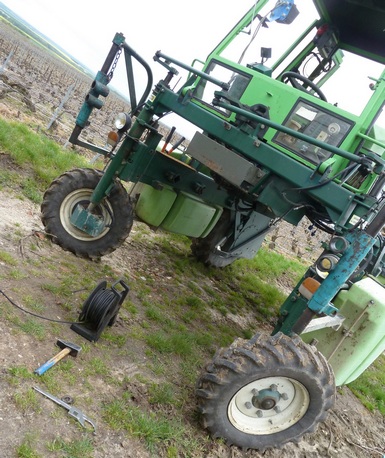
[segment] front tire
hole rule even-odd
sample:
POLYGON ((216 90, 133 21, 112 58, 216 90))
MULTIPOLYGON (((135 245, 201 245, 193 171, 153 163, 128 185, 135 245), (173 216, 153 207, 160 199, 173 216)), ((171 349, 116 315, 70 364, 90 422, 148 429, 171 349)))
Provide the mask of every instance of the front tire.
POLYGON ((303 435, 314 431, 317 425, 326 418, 327 410, 333 406, 335 399, 335 389, 334 374, 324 357, 313 347, 304 343, 299 337, 291 338, 279 332, 274 336, 265 337, 258 334, 249 341, 238 339, 227 349, 222 349, 208 366, 198 382, 197 389, 198 404, 205 426, 214 438, 224 438, 228 444, 262 451, 268 448, 279 448, 288 442, 298 442, 303 435))
POLYGON ((82 169, 78 168, 65 173, 52 182, 44 195, 41 208, 42 220, 46 231, 53 241, 58 244, 64 249, 72 252, 78 256, 94 259, 112 252, 122 244, 129 234, 133 223, 133 209, 128 195, 121 183, 116 182, 108 196, 94 209, 93 213, 105 223, 104 230, 97 236, 90 235, 73 226, 70 219, 73 212, 77 206, 82 205, 85 209, 89 204, 91 195, 102 176, 102 172, 92 169, 82 169))

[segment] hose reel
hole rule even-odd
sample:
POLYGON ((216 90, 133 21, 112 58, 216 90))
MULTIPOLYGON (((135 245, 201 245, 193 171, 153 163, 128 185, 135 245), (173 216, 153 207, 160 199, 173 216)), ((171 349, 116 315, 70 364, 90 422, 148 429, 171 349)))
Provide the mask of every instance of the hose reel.
POLYGON ((71 325, 71 329, 88 340, 94 342, 98 340, 106 326, 111 326, 115 323, 121 305, 129 292, 129 288, 123 280, 119 280, 107 289, 107 281, 100 282, 83 304, 79 317, 80 323, 75 323, 71 325), (119 291, 116 287, 118 284, 123 290, 119 291))

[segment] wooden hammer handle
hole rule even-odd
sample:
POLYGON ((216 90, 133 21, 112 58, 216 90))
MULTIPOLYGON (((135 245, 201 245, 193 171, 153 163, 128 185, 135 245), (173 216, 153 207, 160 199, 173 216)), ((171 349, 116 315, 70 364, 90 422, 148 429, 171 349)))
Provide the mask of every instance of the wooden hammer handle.
POLYGON ((41 375, 44 373, 59 361, 71 352, 71 348, 64 348, 56 355, 45 363, 40 367, 34 371, 36 374, 41 375))

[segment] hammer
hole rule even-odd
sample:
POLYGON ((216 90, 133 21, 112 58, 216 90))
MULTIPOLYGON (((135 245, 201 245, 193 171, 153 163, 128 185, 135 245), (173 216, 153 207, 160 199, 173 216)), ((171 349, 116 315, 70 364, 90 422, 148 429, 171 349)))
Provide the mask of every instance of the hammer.
POLYGON ((33 372, 39 375, 45 374, 44 373, 68 354, 76 358, 78 354, 81 350, 81 347, 75 344, 61 340, 58 340, 56 344, 58 347, 62 349, 57 355, 53 357, 45 363, 40 367, 33 372))

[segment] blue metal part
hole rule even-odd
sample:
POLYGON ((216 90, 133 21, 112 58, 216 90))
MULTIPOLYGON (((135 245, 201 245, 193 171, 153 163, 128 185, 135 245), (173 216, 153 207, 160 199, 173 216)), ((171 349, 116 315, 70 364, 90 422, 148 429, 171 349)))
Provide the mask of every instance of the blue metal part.
POLYGON ((100 71, 96 74, 95 80, 92 84, 92 88, 87 95, 79 113, 76 120, 76 125, 82 128, 85 127, 93 109, 99 109, 103 106, 104 102, 98 98, 99 95, 106 96, 109 91, 106 85, 108 84, 108 76, 100 71))
POLYGON ((287 0, 283 2, 278 2, 279 6, 276 7, 272 12, 269 17, 269 21, 271 22, 276 21, 284 21, 287 17, 294 3, 294 0, 287 0))
POLYGON ((330 303, 333 298, 339 291, 341 287, 351 276, 376 242, 376 238, 363 231, 358 231, 347 234, 346 239, 350 244, 334 269, 329 274, 318 289, 314 294, 308 303, 308 308, 319 314, 334 315, 338 310, 330 303))
POLYGON ((73 225, 77 228, 93 237, 99 236, 105 228, 105 221, 89 212, 80 205, 78 205, 75 209, 71 216, 70 220, 73 225))
MULTIPOLYGON (((111 78, 109 75, 109 71, 112 66, 121 47, 125 41, 124 35, 118 33, 114 36, 112 48, 102 68, 97 74, 89 92, 81 108, 76 120, 76 125, 78 129, 82 129, 86 126, 91 113, 94 108, 100 109, 104 102, 101 100, 96 101, 100 95, 106 97, 109 92, 107 85, 111 78)), ((76 137, 72 137, 74 141, 76 137)), ((77 138, 79 133, 77 133, 76 138, 77 138)))
POLYGON ((280 399, 281 395, 278 391, 276 387, 273 390, 274 386, 272 385, 270 389, 266 389, 259 391, 257 395, 254 395, 252 399, 252 403, 256 408, 260 408, 264 410, 269 410, 276 406, 280 399))

